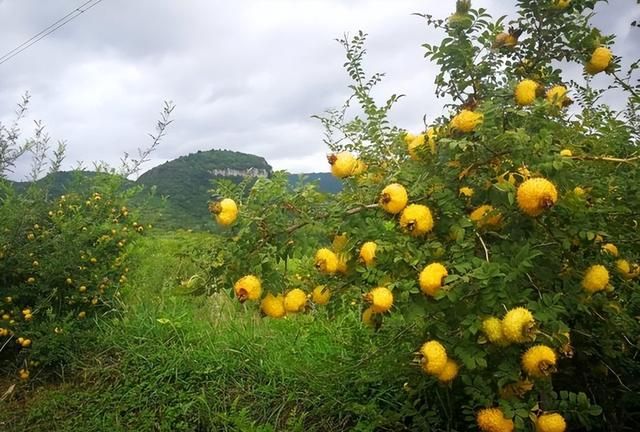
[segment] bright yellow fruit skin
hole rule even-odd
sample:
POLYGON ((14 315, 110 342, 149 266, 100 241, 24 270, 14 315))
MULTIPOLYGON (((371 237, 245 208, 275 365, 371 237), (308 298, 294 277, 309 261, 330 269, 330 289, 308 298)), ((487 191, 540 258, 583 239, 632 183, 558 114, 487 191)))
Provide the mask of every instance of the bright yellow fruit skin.
POLYGON ((543 378, 554 372, 557 359, 555 352, 550 347, 543 345, 537 345, 528 349, 522 356, 522 369, 530 376, 538 378, 543 378))
POLYGON ((301 289, 297 288, 290 291, 285 295, 284 300, 284 306, 285 310, 289 313, 296 313, 304 310, 307 301, 307 297, 305 293, 301 289))
POLYGON ((362 323, 370 327, 374 326, 374 322, 373 317, 375 313, 372 307, 368 307, 370 308, 365 309, 362 314, 362 323))
POLYGON ((532 178, 523 182, 518 188, 516 197, 518 205, 522 212, 530 216, 534 217, 538 216, 557 202, 558 198, 558 194, 554 185, 548 180, 544 178, 532 178))
POLYGON ((212 208, 216 218, 217 223, 223 226, 228 226, 232 224, 237 219, 238 213, 238 209, 237 205, 234 200, 229 198, 225 198, 218 203, 213 205, 212 208))
POLYGON ((493 206, 485 204, 478 207, 472 211, 469 215, 470 220, 476 224, 480 228, 495 228, 499 227, 502 221, 502 216, 500 212, 495 212, 493 206))
POLYGON ((556 85, 549 89, 546 94, 546 98, 548 102, 559 107, 562 107, 567 98, 567 88, 561 85, 556 85))
POLYGON ((486 408, 479 411, 476 416, 476 419, 479 430, 483 432, 512 432, 514 428, 513 421, 504 417, 503 411, 499 408, 486 408))
POLYGON ((445 383, 450 382, 455 379, 458 374, 459 370, 459 366, 454 360, 448 359, 444 367, 441 372, 437 376, 438 380, 445 383))
POLYGON ((596 74, 605 70, 609 65, 613 57, 611 52, 608 48, 604 47, 598 47, 593 51, 591 58, 585 67, 586 71, 590 74, 596 74))
POLYGON ((543 414, 538 417, 535 424, 536 428, 536 432, 565 432, 566 428, 566 422, 563 416, 557 413, 551 413, 549 414, 543 414))
POLYGON ((337 272, 339 265, 339 261, 338 257, 334 252, 327 248, 321 248, 316 252, 315 259, 315 266, 320 272, 328 274, 333 274, 337 272))
POLYGON ((431 263, 423 269, 419 276, 419 284, 423 293, 430 296, 435 296, 443 285, 444 279, 448 274, 446 267, 440 263, 431 263))
POLYGON ((463 133, 467 133, 472 132, 482 123, 483 119, 483 115, 479 113, 464 109, 451 120, 450 125, 452 129, 463 133))
POLYGON ((606 289, 609 281, 609 273, 607 269, 602 265, 591 265, 585 272, 582 282, 582 286, 586 292, 592 294, 606 289))
POLYGON ((459 194, 468 198, 472 197, 474 193, 474 189, 469 187, 461 187, 459 190, 459 194))
POLYGON ((607 243, 602 246, 602 250, 607 253, 613 256, 613 257, 617 257, 619 254, 618 247, 611 243, 607 243))
POLYGON ((396 214, 402 211, 408 203, 408 195, 405 188, 401 185, 397 183, 392 183, 384 188, 381 192, 379 202, 383 209, 387 212, 392 214, 396 214))
POLYGON ((329 155, 327 158, 331 166, 331 171, 334 176, 341 179, 354 175, 356 170, 358 169, 358 161, 356 157, 352 154, 348 152, 339 152, 341 153, 329 155))
POLYGON ((404 229, 408 231, 411 235, 415 237, 423 235, 431 231, 434 225, 433 217, 429 208, 423 205, 415 204, 411 204, 404 209, 400 218, 400 226, 404 229))
POLYGON ((510 342, 517 343, 522 343, 530 341, 530 330, 534 327, 535 323, 534 317, 530 311, 522 307, 518 307, 508 311, 505 315, 502 321, 502 331, 505 339, 510 342))
POLYGON ((261 309, 264 314, 272 318, 280 318, 284 317, 286 312, 284 306, 284 298, 280 295, 274 296, 269 292, 262 301, 261 304, 261 309))
POLYGON ((515 98, 517 104, 521 106, 531 105, 535 101, 537 90, 539 86, 534 80, 525 79, 517 84, 515 88, 514 94, 515 98))
POLYGON ((558 10, 562 10, 567 8, 570 5, 571 1, 572 0, 554 0, 553 4, 553 8, 558 10))
POLYGON ((435 144, 436 134, 434 128, 429 128, 426 133, 417 135, 409 134, 405 135, 404 139, 407 146, 407 150, 412 160, 420 160, 419 149, 420 147, 424 146, 425 142, 428 142, 431 153, 434 154, 435 150, 436 142, 435 144))
POLYGON ((482 330, 486 337, 489 342, 497 344, 504 344, 506 341, 502 329, 502 323, 500 319, 496 317, 489 317, 482 322, 482 330))
POLYGON ((573 156, 573 154, 571 150, 569 149, 564 149, 560 151, 560 156, 563 157, 569 157, 573 156))
POLYGON ((393 304, 393 294, 388 288, 384 287, 378 287, 373 289, 365 296, 367 301, 371 303, 371 308, 374 313, 382 313, 386 312, 390 310, 393 304))
POLYGON ((423 344, 420 350, 423 357, 422 362, 422 367, 425 372, 431 375, 437 376, 439 374, 444 370, 448 360, 446 350, 440 342, 432 340, 423 344))
POLYGON ((259 299, 262 293, 261 281, 256 276, 252 275, 248 275, 243 277, 236 282, 234 286, 234 291, 238 299, 242 302, 249 300, 255 301, 259 299))
POLYGON ((374 264, 376 255, 377 245, 374 241, 370 241, 364 243, 361 248, 359 255, 364 264, 368 267, 374 264))
POLYGON ((320 305, 326 305, 330 299, 332 294, 329 288, 328 288, 323 285, 315 287, 312 293, 312 300, 315 304, 320 305))

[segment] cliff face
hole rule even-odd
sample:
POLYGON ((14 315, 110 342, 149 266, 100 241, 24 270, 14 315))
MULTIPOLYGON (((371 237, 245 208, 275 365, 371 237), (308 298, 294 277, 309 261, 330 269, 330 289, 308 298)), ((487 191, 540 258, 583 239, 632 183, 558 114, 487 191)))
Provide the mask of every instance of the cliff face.
POLYGON ((244 169, 227 168, 217 169, 212 169, 208 171, 211 176, 216 177, 268 177, 270 173, 268 169, 251 167, 252 168, 244 169))

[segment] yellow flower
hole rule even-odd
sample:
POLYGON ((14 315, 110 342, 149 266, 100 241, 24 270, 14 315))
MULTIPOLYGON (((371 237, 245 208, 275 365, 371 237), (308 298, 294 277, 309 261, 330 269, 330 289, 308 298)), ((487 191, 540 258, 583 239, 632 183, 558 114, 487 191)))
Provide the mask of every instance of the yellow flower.
POLYGON ((320 286, 315 287, 312 293, 312 300, 315 304, 320 305, 326 305, 330 299, 332 294, 329 288, 322 285, 318 285, 320 286))
POLYGON ((535 325, 534 317, 530 311, 522 307, 518 307, 508 311, 505 315, 502 321, 502 331, 505 339, 510 342, 519 343, 528 342, 531 338, 531 333, 535 325))
POLYGON ((422 368, 427 374, 438 376, 444 369, 448 360, 446 350, 440 342, 432 340, 423 344, 419 351, 422 355, 422 368))
POLYGON ((469 187, 461 187, 459 190, 459 195, 461 195, 469 198, 473 196, 474 192, 474 189, 469 187))
POLYGON ((525 79, 517 84, 515 88, 515 100, 518 105, 524 106, 532 104, 535 100, 539 86, 535 81, 529 79, 525 79))
POLYGON ((502 221, 502 213, 496 212, 492 205, 485 204, 478 207, 471 212, 469 216, 470 220, 476 224, 480 228, 495 228, 499 227, 502 221))
POLYGON ((483 119, 483 115, 469 110, 464 109, 452 119, 450 123, 451 128, 460 132, 465 133, 471 132, 475 130, 478 125, 482 124, 483 119))
POLYGON ((458 364, 454 360, 448 359, 444 367, 441 372, 437 376, 438 380, 442 382, 449 382, 456 378, 458 374, 459 368, 458 364))
POLYGON ((555 352, 550 347, 543 345, 537 345, 528 349, 522 356, 522 368, 527 374, 533 377, 542 378, 547 376, 554 372, 557 358, 555 352))
POLYGON ((359 256, 366 266, 371 266, 374 261, 376 256, 377 244, 372 241, 368 241, 363 244, 360 250, 359 256))
POLYGON ((373 289, 365 295, 365 300, 371 304, 372 312, 377 313, 382 313, 386 312, 390 310, 393 304, 393 294, 388 288, 384 287, 378 287, 373 289))
POLYGON ((502 323, 500 319, 492 316, 482 321, 482 330, 486 337, 489 342, 502 345, 507 343, 502 330, 502 323))
POLYGON ((280 318, 284 317, 286 312, 284 306, 284 298, 280 295, 274 296, 269 292, 262 301, 261 304, 261 309, 264 314, 272 318, 280 318))
POLYGON ((341 179, 351 176, 357 173, 357 171, 361 170, 365 167, 358 165, 358 159, 352 154, 348 152, 341 152, 337 154, 331 154, 326 158, 331 166, 331 171, 334 176, 341 179))
POLYGON ((424 205, 412 204, 403 209, 400 219, 400 226, 404 229, 410 232, 411 236, 419 236, 429 232, 433 229, 434 223, 430 209, 424 205))
POLYGON ((566 429, 566 422, 563 416, 557 413, 551 413, 549 414, 543 414, 537 417, 535 424, 536 428, 536 432, 564 432, 566 429))
POLYGON ((445 276, 448 276, 448 272, 445 266, 439 263, 431 263, 423 269, 419 276, 419 284, 423 293, 434 297, 443 285, 445 276))
POLYGON ((607 269, 602 265, 591 265, 585 272, 582 282, 582 286, 586 292, 592 294, 596 292, 604 290, 606 288, 609 281, 609 274, 607 269))
POLYGON ((234 285, 234 291, 239 301, 242 303, 247 300, 257 300, 260 298, 262 291, 261 281, 256 276, 252 275, 246 275, 237 281, 234 285))
POLYGON ((209 206, 209 210, 215 215, 217 223, 223 226, 227 226, 232 224, 237 219, 238 213, 238 209, 237 205, 233 199, 226 198, 216 203, 214 203, 209 206))
POLYGON ((556 85, 549 89, 546 94, 546 98, 548 102, 557 106, 562 107, 568 101, 567 94, 567 88, 561 85, 556 85))
POLYGON ((618 249, 614 244, 610 243, 605 243, 602 247, 603 252, 605 252, 613 256, 613 257, 617 257, 619 254, 618 249))
POLYGON ((307 301, 307 297, 305 293, 301 289, 297 288, 288 292, 284 297, 284 307, 287 312, 292 313, 296 313, 304 310, 307 301))
POLYGON ((334 274, 338 271, 339 263, 338 257, 334 252, 327 248, 321 248, 316 252, 315 259, 315 267, 320 271, 324 273, 330 274, 334 274))
POLYGON ((397 183, 392 183, 384 188, 380 194, 379 203, 385 211, 392 214, 396 214, 402 211, 408 203, 408 195, 405 188, 401 185, 397 183))
POLYGON ((585 70, 590 74, 596 74, 605 70, 609 65, 613 57, 611 52, 608 48, 604 47, 599 47, 594 50, 590 59, 585 66, 585 70))
POLYGON ((571 150, 569 149, 564 149, 560 151, 560 156, 563 157, 571 157, 573 155, 571 150))
POLYGON ((531 178, 522 183, 518 188, 516 196, 519 208, 527 215, 535 217, 541 214, 545 210, 550 208, 557 202, 558 196, 555 186, 548 180, 544 178, 531 178))
POLYGON ((512 432, 514 428, 513 421, 504 417, 504 414, 500 408, 486 408, 479 411, 476 416, 476 419, 479 430, 483 432, 512 432))

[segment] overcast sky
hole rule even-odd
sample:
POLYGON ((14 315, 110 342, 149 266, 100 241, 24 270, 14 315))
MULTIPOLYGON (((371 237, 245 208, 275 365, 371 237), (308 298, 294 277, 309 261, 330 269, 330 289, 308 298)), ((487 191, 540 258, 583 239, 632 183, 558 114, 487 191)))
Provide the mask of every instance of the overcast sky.
MULTIPOLYGON (((104 160, 116 166, 122 154, 148 144, 147 132, 152 132, 164 100, 173 100, 177 106, 168 135, 144 169, 194 151, 224 148, 263 156, 275 168, 297 172, 328 171, 320 123, 309 116, 340 105, 348 94, 346 74, 342 68, 344 53, 335 38, 361 29, 369 34, 367 70, 387 72, 381 93, 407 93, 391 117, 401 127, 413 130, 421 127, 423 114, 432 119, 440 113, 442 102, 433 97, 435 68, 423 59, 422 42, 436 42, 439 36, 429 31, 421 18, 411 16, 411 12, 427 12, 443 18, 453 12, 454 0, 238 0, 105 0, 30 48, 0 66, 0 122, 10 122, 16 103, 26 90, 32 94, 29 119, 23 126, 28 133, 34 119, 43 120, 52 139, 68 141, 67 169, 82 161, 104 160)), ((85 0, 0 0, 1 56, 82 4, 85 0)), ((640 56, 640 49, 628 24, 640 15, 636 0, 612 0, 600 10, 596 23, 605 31, 619 35, 613 51, 628 58, 640 56)), ((485 7, 495 16, 513 14, 513 1, 474 0, 475 7, 485 7)), ((24 160, 12 177, 23 179, 29 162, 24 160)))

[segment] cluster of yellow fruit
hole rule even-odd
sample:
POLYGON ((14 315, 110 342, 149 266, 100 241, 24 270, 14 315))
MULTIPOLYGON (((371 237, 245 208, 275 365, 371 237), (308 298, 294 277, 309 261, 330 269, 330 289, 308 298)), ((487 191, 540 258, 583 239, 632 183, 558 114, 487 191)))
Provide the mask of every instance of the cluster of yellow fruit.
MULTIPOLYGON (((486 408, 479 411, 476 416, 477 424, 481 432, 512 432, 515 426, 512 420, 505 417, 503 411, 497 407, 486 408)), ((535 423, 536 432, 564 432, 566 429, 566 422, 563 416, 557 413, 544 413, 537 416, 534 423, 535 423)))
POLYGON ((217 202, 210 203, 208 207, 210 212, 214 215, 216 220, 219 225, 224 226, 228 226, 232 224, 236 221, 238 214, 238 209, 237 205, 235 201, 229 198, 225 198, 217 202))
POLYGON ((448 357, 446 350, 440 342, 434 340, 430 340, 422 345, 420 349, 421 361, 422 370, 426 373, 435 377, 440 381, 444 383, 450 382, 457 376, 459 369, 458 363, 448 357))
POLYGON ((431 153, 434 154, 436 150, 436 133, 434 128, 429 128, 426 132, 421 134, 415 135, 408 133, 404 136, 404 140, 407 146, 408 153, 413 160, 420 160, 420 153, 425 143, 428 143, 429 147, 431 153))
POLYGON ((515 86, 514 93, 514 97, 517 105, 522 106, 527 106, 533 104, 538 97, 545 95, 547 102, 555 106, 562 107, 571 103, 571 101, 567 95, 568 91, 566 87, 562 85, 554 85, 545 92, 543 86, 537 82, 531 79, 524 79, 515 86))
POLYGON ((433 230, 434 222, 431 210, 427 206, 419 204, 408 204, 408 195, 406 189, 401 185, 397 183, 392 183, 384 188, 381 193, 379 199, 380 206, 387 212, 393 215, 400 213, 399 223, 402 229, 408 232, 415 237, 421 236, 433 230))

